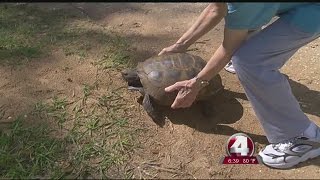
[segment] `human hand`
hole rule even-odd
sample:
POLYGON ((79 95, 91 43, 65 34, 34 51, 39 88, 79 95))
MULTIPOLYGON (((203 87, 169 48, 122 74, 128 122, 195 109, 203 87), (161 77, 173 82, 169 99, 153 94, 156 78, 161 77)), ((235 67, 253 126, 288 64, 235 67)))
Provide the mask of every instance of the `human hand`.
POLYGON ((168 92, 172 92, 176 90, 178 90, 179 91, 172 105, 171 104, 171 108, 175 109, 178 108, 183 108, 190 107, 195 100, 200 90, 200 89, 199 85, 196 84, 196 80, 194 77, 193 79, 182 81, 177 82, 174 84, 165 88, 165 91, 168 92))
POLYGON ((186 51, 188 47, 185 45, 181 43, 176 43, 172 45, 163 49, 158 55, 160 55, 168 53, 181 53, 186 52, 186 51))

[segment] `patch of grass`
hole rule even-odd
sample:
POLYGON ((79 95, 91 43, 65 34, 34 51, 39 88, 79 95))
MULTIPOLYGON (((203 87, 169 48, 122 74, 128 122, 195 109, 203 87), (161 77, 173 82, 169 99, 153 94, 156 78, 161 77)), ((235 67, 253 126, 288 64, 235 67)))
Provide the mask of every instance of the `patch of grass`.
POLYGON ((130 54, 128 42, 126 41, 122 38, 115 36, 117 37, 112 38, 112 39, 111 43, 115 46, 110 46, 106 48, 103 58, 97 63, 100 65, 105 69, 110 68, 122 68, 130 66, 132 66, 132 59, 130 58, 130 54))
MULTIPOLYGON (((32 115, 35 119, 47 122, 50 126, 41 125, 23 126, 24 118, 19 118, 7 132, 0 131, 0 178, 127 178, 132 176, 131 172, 124 166, 129 159, 131 154, 137 143, 136 138, 140 131, 130 121, 128 102, 124 97, 125 90, 120 88, 116 89, 109 88, 104 94, 97 93, 97 84, 83 84, 82 97, 76 98, 66 97, 62 98, 54 97, 48 102, 40 102, 36 104, 32 115), (59 135, 59 139, 49 133, 53 131, 59 135)), ((0 65, 19 65, 33 58, 41 57, 50 53, 53 48, 61 49, 66 56, 75 56, 82 60, 94 55, 98 56, 95 64, 104 69, 109 68, 123 68, 131 65, 130 50, 129 42, 121 37, 101 29, 87 29, 82 26, 72 25, 73 20, 81 19, 70 12, 59 10, 54 11, 48 10, 40 10, 36 8, 21 6, 8 6, 0 5, 0 65), (98 49, 101 55, 91 53, 98 49)), ((69 70, 66 66, 64 71, 69 70)))
POLYGON ((63 50, 66 56, 77 56, 82 60, 88 57, 88 51, 98 49, 102 54, 95 63, 104 69, 113 68, 122 68, 132 66, 132 61, 130 47, 128 40, 124 38, 101 29, 92 30, 79 27, 75 27, 66 30, 58 36, 64 39, 63 43, 66 45, 61 44, 64 48, 63 50))
MULTIPOLYGON (((64 148, 67 149, 64 156, 58 156, 59 161, 69 165, 67 169, 60 165, 56 172, 52 167, 48 167, 48 172, 41 174, 35 172, 31 172, 27 175, 22 173, 21 177, 40 177, 48 176, 52 177, 77 178, 121 178, 130 177, 130 171, 122 166, 128 161, 133 150, 136 146, 136 137, 140 131, 129 123, 128 108, 123 97, 124 89, 117 89, 117 92, 112 91, 108 91, 103 95, 97 97, 95 93, 97 90, 92 86, 88 85, 84 87, 91 90, 83 91, 83 96, 76 101, 72 103, 65 98, 59 98, 55 97, 46 103, 36 103, 33 114, 40 119, 44 118, 48 121, 56 123, 61 129, 64 148), (88 99, 96 99, 94 104, 87 102, 88 99)), ((44 139, 49 137, 47 135, 44 139)))
MULTIPOLYGON (((81 60, 84 60, 89 57, 89 52, 99 50, 102 54, 97 63, 103 68, 121 68, 132 65, 130 55, 129 44, 127 40, 117 35, 105 31, 102 27, 95 29, 86 28, 81 25, 72 22, 82 19, 79 14, 74 11, 57 10, 41 9, 29 6, 10 6, 0 4, 0 65, 21 65, 30 60, 48 55, 52 50, 52 48, 61 48, 66 56, 74 56, 81 60)), ((82 23, 86 22, 90 24, 89 20, 83 20, 82 23)))
POLYGON ((64 145, 63 141, 53 138, 49 135, 51 130, 44 124, 34 126, 24 127, 24 119, 20 117, 14 121, 10 128, 8 132, 0 131, 0 170, 1 178, 16 178, 14 179, 41 177, 49 177, 58 176, 61 174, 61 170, 57 163, 62 156, 63 158, 64 145))
POLYGON ((68 46, 64 46, 63 49, 65 55, 68 56, 78 56, 80 60, 83 60, 88 57, 88 52, 91 50, 94 43, 92 43, 88 40, 87 42, 78 42, 82 37, 83 36, 75 32, 75 34, 76 34, 80 35, 76 38, 79 38, 73 42, 77 42, 77 44, 75 44, 68 46))
POLYGON ((84 84, 83 89, 83 93, 85 101, 87 98, 91 93, 94 88, 95 87, 87 84, 84 84))
POLYGON ((0 4, 0 64, 13 65, 17 65, 21 64, 26 60, 39 57, 48 53, 48 47, 54 44, 58 34, 63 30, 68 20, 69 20, 75 17, 71 13, 67 13, 60 10, 43 10, 27 6, 15 6, 0 4))
POLYGON ((69 115, 68 114, 66 110, 66 107, 68 104, 67 100, 64 98, 62 99, 55 97, 52 99, 52 103, 50 104, 37 103, 35 106, 34 113, 38 115, 42 118, 49 118, 49 117, 55 120, 58 124, 61 129, 63 127, 63 123, 67 121, 69 115))

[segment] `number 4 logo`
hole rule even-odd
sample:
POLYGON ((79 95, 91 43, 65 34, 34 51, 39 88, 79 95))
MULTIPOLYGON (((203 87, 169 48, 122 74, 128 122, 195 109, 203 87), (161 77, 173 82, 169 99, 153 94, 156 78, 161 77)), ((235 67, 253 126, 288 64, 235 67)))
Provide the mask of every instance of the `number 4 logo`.
POLYGON ((238 156, 242 157, 245 156, 252 156, 254 152, 254 143, 250 137, 245 134, 241 133, 239 133, 232 135, 229 139, 227 145, 227 152, 229 156, 238 156))
POLYGON ((248 156, 249 151, 248 144, 248 138, 244 136, 239 136, 235 137, 236 140, 235 141, 231 147, 230 148, 230 153, 240 153, 242 157, 243 156, 248 156))

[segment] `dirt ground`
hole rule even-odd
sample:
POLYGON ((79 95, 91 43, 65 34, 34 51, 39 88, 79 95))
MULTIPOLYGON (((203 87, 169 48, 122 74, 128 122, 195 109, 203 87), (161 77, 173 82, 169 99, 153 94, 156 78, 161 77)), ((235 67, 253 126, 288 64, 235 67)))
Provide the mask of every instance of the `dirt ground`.
MULTIPOLYGON (((220 73, 225 88, 224 92, 214 99, 214 110, 216 114, 212 119, 205 119, 199 112, 199 107, 174 111, 167 111, 168 119, 164 127, 160 128, 154 123, 150 119, 136 101, 138 94, 129 91, 127 95, 139 110, 132 120, 148 131, 138 139, 144 147, 136 149, 130 162, 134 169, 135 178, 234 178, 263 178, 267 179, 274 178, 320 178, 320 158, 309 161, 289 170, 277 170, 268 168, 262 165, 220 165, 219 161, 225 154, 225 144, 230 135, 239 132, 243 132, 249 135, 256 143, 256 152, 267 144, 263 131, 252 109, 236 76, 223 71, 220 73)), ((192 24, 207 4, 201 3, 90 3, 56 4, 46 3, 48 4, 33 4, 42 7, 46 6, 52 8, 69 8, 76 11, 81 10, 96 23, 129 39, 135 52, 136 61, 142 61, 148 57, 155 55, 163 48, 175 42, 192 24)), ((1 104, 5 104, 7 110, 6 115, 8 120, 29 109, 31 105, 41 99, 51 98, 53 94, 77 94, 81 89, 80 85, 85 82, 90 83, 95 75, 96 69, 88 62, 80 62, 68 57, 63 56, 61 51, 57 50, 49 57, 40 61, 33 61, 23 68, 13 69, 6 67, 0 67, 0 90, 1 104), (74 67, 67 71, 62 71, 66 67, 74 67), (69 77, 73 82, 67 81, 69 77)), ((301 104, 303 111, 316 123, 320 126, 320 86, 319 82, 320 76, 319 69, 320 41, 319 39, 300 49, 282 69, 282 72, 288 75, 294 93, 301 104)), ((223 22, 216 27, 191 47, 193 53, 208 60, 214 51, 222 41, 223 22)), ((118 73, 114 78, 124 85, 118 73)))

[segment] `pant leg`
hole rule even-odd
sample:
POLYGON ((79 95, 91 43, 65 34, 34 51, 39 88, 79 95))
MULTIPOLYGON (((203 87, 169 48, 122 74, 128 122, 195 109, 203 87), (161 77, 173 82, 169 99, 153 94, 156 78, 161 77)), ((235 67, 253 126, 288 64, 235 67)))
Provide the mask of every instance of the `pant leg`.
POLYGON ((252 106, 263 128, 270 143, 275 143, 292 138, 302 133, 309 125, 310 121, 301 109, 298 102, 292 93, 291 88, 287 79, 279 70, 285 63, 299 48, 317 38, 320 35, 311 34, 300 31, 280 18, 279 19, 248 40, 237 50, 232 58, 233 64, 239 79, 252 106))

